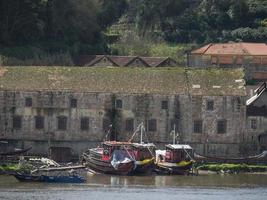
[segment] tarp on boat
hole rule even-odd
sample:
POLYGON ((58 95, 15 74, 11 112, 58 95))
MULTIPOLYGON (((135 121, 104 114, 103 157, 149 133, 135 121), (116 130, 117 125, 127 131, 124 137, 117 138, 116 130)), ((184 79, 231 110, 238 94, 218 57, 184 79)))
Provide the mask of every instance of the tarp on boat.
POLYGON ((128 163, 134 161, 133 157, 126 151, 124 150, 114 150, 112 156, 111 165, 116 169, 118 169, 119 165, 124 163, 128 163))

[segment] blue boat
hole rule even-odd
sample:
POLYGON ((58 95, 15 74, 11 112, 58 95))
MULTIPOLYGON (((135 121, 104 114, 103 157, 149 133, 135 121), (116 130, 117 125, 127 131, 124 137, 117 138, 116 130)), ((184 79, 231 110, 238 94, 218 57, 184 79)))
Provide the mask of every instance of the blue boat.
POLYGON ((86 179, 78 175, 62 176, 49 176, 43 175, 37 176, 22 174, 16 173, 18 174, 14 174, 15 178, 20 181, 23 182, 40 182, 57 183, 82 183, 86 182, 86 179))
POLYGON ((82 183, 86 182, 86 179, 82 177, 77 175, 67 176, 48 176, 42 175, 41 178, 43 182, 54 183, 82 183))

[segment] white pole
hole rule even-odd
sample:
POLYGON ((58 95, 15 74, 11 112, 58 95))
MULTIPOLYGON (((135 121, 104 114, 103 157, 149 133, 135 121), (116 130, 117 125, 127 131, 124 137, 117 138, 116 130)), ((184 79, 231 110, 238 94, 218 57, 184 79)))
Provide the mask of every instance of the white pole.
POLYGON ((175 133, 176 135, 175 130, 175 124, 174 124, 173 137, 173 144, 175 144, 175 133))
POLYGON ((142 139, 143 135, 143 122, 141 125, 141 132, 140 143, 142 144, 143 143, 142 139))

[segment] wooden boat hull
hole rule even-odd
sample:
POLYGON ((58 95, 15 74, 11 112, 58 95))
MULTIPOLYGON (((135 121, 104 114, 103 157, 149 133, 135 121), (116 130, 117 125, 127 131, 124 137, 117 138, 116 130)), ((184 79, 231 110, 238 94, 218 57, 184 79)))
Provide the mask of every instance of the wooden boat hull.
POLYGON ((43 181, 41 176, 28 175, 20 174, 14 174, 14 177, 18 180, 22 182, 41 182, 43 181))
POLYGON ((172 174, 181 175, 185 175, 189 174, 189 173, 192 168, 194 162, 192 161, 182 161, 178 163, 160 162, 156 163, 156 167, 155 171, 160 174, 172 174))
POLYGON ((136 166, 136 167, 132 173, 133 174, 151 174, 152 172, 155 168, 154 158, 150 159, 148 159, 141 161, 137 161, 135 162, 136 166))
POLYGON ((90 154, 86 157, 84 158, 86 162, 87 167, 88 167, 93 170, 100 173, 108 174, 125 175, 129 174, 134 170, 135 166, 134 160, 126 163, 120 163, 117 167, 116 169, 113 167, 110 160, 105 161, 101 159, 101 155, 92 155, 92 151, 90 156, 90 154))

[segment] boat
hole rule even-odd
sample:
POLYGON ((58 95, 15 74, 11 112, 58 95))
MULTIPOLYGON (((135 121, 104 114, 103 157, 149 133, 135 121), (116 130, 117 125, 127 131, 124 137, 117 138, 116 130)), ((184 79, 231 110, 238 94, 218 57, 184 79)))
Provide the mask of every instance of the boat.
POLYGON ((266 164, 267 162, 267 151, 263 151, 263 152, 257 155, 252 156, 235 158, 229 157, 219 157, 205 156, 194 153, 194 157, 196 161, 196 162, 203 163, 203 162, 210 163, 228 163, 241 164, 245 163, 246 164, 266 164))
POLYGON ((22 174, 16 173, 18 174, 14 174, 14 177, 18 180, 22 182, 40 182, 57 183, 82 183, 86 182, 86 179, 78 175, 63 176, 61 175, 56 176, 40 175, 34 175, 22 174))
POLYGON ((177 174, 181 175, 188 174, 192 168, 194 161, 192 158, 193 153, 193 149, 189 145, 183 144, 170 144, 166 145, 166 150, 156 150, 156 172, 162 174, 160 173, 167 174, 177 174))
POLYGON ((175 131, 175 127, 174 129, 174 133, 172 130, 174 136, 173 143, 174 144, 169 144, 165 145, 166 150, 156 150, 156 167, 155 171, 159 174, 173 174, 182 175, 189 174, 192 168, 194 162, 195 162, 193 158, 193 150, 191 146, 186 144, 175 144, 175 136, 176 138, 175 131))
POLYGON ((83 152, 82 161, 85 162, 86 166, 95 171, 100 173, 109 174, 126 175, 132 172, 135 168, 135 161, 133 157, 129 151, 131 150, 131 143, 127 142, 110 141, 106 141, 101 144, 101 147, 100 147, 89 149, 84 153, 83 152))
POLYGON ((143 123, 141 123, 137 128, 137 129, 133 134, 129 141, 127 142, 131 142, 131 148, 130 152, 135 161, 135 164, 136 166, 133 172, 132 173, 133 175, 140 174, 151 174, 155 167, 155 152, 156 146, 152 143, 144 143, 143 140, 143 136, 145 129, 143 125, 143 123), (139 143, 132 143, 132 141, 137 132, 140 132, 141 134, 139 143))
POLYGON ((41 176, 27 174, 23 174, 17 173, 12 175, 18 180, 22 182, 41 182, 43 181, 41 176))

